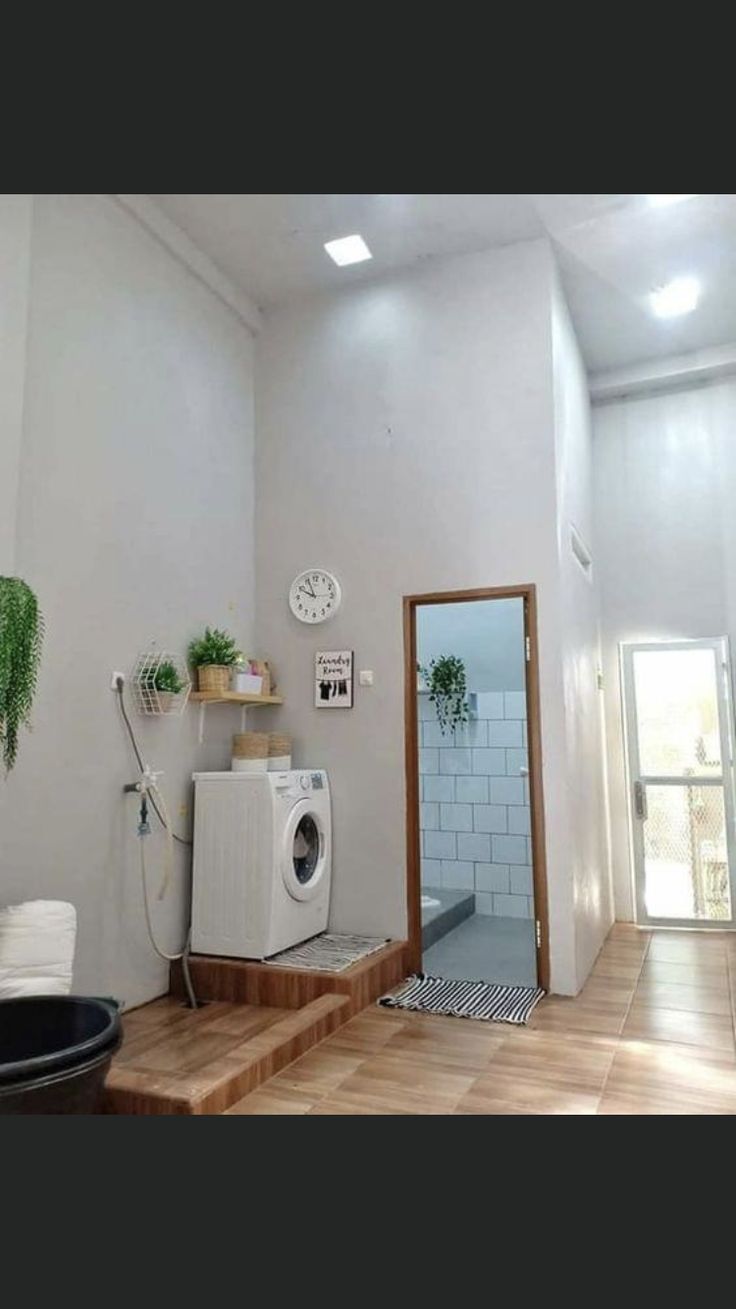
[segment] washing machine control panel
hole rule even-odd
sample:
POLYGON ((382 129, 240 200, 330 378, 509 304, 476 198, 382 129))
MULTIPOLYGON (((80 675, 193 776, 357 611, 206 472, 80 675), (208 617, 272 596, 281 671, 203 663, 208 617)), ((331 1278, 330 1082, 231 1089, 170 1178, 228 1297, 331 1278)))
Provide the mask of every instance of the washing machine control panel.
POLYGON ((292 774, 285 773, 277 775, 275 779, 275 791, 283 799, 296 799, 301 794, 313 791, 321 791, 325 789, 325 780, 323 774, 319 772, 292 774))

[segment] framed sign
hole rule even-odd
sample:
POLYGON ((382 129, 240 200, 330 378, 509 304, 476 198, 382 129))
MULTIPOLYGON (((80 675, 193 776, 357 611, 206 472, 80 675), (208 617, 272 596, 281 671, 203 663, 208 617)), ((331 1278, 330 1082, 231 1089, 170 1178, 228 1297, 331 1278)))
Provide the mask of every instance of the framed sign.
POLYGON ((353 651, 329 651, 315 653, 315 706, 319 708, 351 708, 353 704, 353 651))

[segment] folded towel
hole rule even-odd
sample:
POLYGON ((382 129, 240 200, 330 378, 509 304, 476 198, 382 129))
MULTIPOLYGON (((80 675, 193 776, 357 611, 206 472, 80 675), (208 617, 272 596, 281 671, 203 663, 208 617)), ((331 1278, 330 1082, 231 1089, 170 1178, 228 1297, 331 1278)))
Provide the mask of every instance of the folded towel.
POLYGON ((30 995, 65 995, 71 992, 76 933, 76 912, 74 906, 66 902, 37 900, 0 909, 0 999, 30 995))

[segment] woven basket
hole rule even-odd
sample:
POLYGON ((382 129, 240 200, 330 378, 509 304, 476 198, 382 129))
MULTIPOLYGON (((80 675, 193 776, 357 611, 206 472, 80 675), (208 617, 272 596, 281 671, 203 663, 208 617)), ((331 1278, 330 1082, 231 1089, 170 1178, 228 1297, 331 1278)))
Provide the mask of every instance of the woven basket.
POLYGON ((290 756, 292 752, 292 738, 288 735, 277 733, 268 733, 268 753, 269 757, 275 757, 290 756))
POLYGON ((202 665, 197 669, 199 691, 203 692, 221 694, 229 691, 230 667, 221 665, 202 665))
POLYGON ((232 750, 232 756, 236 759, 267 759, 269 752, 269 737, 267 733, 247 732, 233 735, 232 750))

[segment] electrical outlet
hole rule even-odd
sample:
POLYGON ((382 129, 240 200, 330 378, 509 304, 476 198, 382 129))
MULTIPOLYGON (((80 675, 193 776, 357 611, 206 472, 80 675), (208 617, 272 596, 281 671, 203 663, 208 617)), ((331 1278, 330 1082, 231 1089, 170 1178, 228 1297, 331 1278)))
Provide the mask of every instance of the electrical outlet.
POLYGON ((125 674, 119 671, 113 671, 111 675, 110 689, 114 691, 118 691, 118 680, 121 679, 125 682, 125 674))

